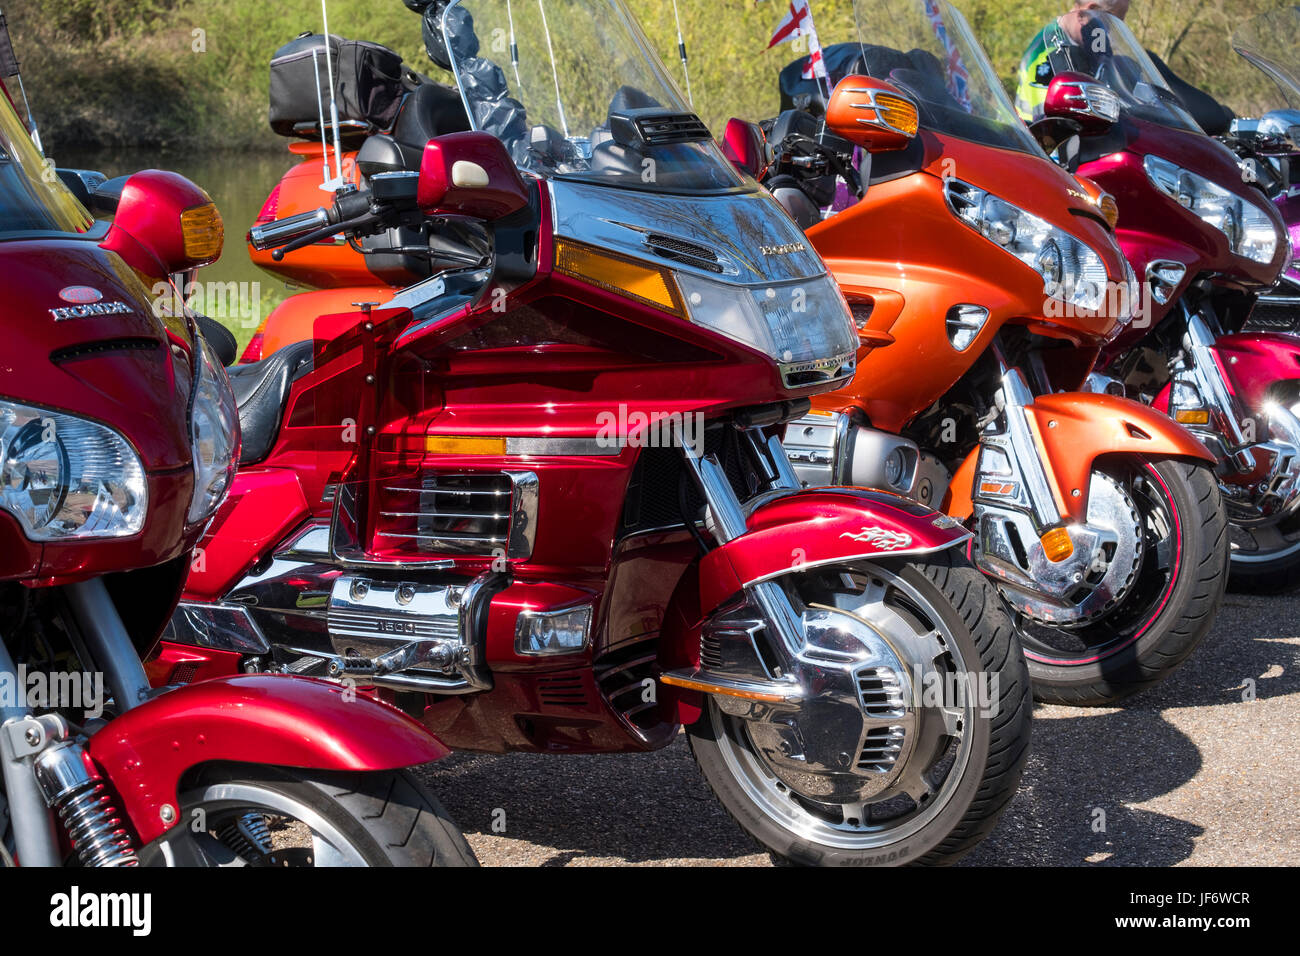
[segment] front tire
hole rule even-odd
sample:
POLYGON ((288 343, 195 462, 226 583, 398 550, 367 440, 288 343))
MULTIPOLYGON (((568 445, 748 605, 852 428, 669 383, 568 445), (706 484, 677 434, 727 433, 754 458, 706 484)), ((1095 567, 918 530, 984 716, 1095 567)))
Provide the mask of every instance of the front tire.
POLYGON ((952 863, 986 837, 1015 792, 1028 751, 1032 705, 1025 662, 1006 611, 989 582, 958 553, 949 551, 906 561, 898 559, 859 569, 868 583, 892 582, 899 587, 895 604, 921 626, 943 633, 950 665, 989 677, 986 686, 995 691, 983 709, 968 707, 952 719, 953 739, 914 753, 911 759, 934 761, 924 772, 935 774, 933 793, 915 799, 907 794, 883 795, 884 800, 850 808, 821 805, 794 793, 773 772, 748 735, 744 722, 728 716, 710 696, 700 720, 686 729, 692 752, 707 783, 736 822, 781 864, 861 866, 952 863))
POLYGON ((140 853, 143 865, 184 866, 325 866, 410 867, 477 866, 477 860, 461 832, 438 801, 405 770, 374 772, 333 772, 234 764, 203 765, 187 781, 180 798, 181 824, 140 853))
POLYGON ((1227 585, 1228 541, 1227 517, 1215 475, 1208 463, 1170 460, 1153 463, 1117 459, 1102 470, 1132 491, 1146 539, 1142 566, 1137 573, 1137 585, 1119 606, 1093 625, 1073 628, 1050 627, 1017 615, 1017 627, 1027 655, 1037 701, 1072 706, 1109 706, 1160 681, 1186 660, 1210 631, 1227 585))

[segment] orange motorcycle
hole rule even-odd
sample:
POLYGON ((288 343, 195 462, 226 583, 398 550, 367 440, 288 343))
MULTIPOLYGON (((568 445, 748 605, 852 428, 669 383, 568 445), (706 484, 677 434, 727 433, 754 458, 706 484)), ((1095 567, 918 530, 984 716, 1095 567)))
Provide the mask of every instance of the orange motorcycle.
POLYGON ((876 43, 850 42, 821 52, 837 84, 827 103, 817 81, 802 79, 807 57, 782 72, 783 114, 762 131, 734 120, 726 133, 729 156, 765 181, 828 264, 850 302, 862 338, 858 369, 851 385, 815 399, 813 413, 789 426, 786 446, 804 483, 861 485, 891 490, 944 510, 975 531, 972 558, 997 584, 1013 613, 1039 700, 1080 705, 1107 705, 1162 678, 1187 657, 1209 630, 1225 588, 1226 518, 1208 451, 1185 429, 1152 409, 1088 386, 1099 348, 1129 322, 1137 283, 1114 238, 1114 200, 1051 163, 1019 119, 962 15, 946 2, 859 0, 857 14, 876 43))
MULTIPOLYGON (((305 290, 285 300, 261 323, 241 358, 241 363, 256 362, 285 346, 312 338, 312 327, 318 316, 352 311, 354 302, 387 303, 400 290, 445 269, 477 265, 465 257, 481 250, 483 262, 491 258, 486 232, 467 220, 431 220, 399 225, 358 239, 333 237, 291 251, 248 249, 253 263, 273 275, 305 290)), ((359 104, 349 111, 346 101, 333 107, 345 109, 339 124, 337 140, 332 122, 323 129, 318 120, 272 123, 274 130, 295 140, 288 149, 299 160, 272 190, 254 225, 263 225, 296 215, 309 215, 334 195, 322 189, 325 184, 341 185, 344 190, 366 189, 372 175, 418 171, 424 145, 433 137, 471 129, 459 92, 413 72, 401 69, 402 83, 390 90, 387 97, 373 98, 367 110, 359 104), (391 106, 376 115, 374 100, 391 106)), ((323 58, 323 36, 304 35, 275 53, 272 74, 292 69, 315 51, 323 58)), ((273 84, 272 116, 292 113, 294 105, 276 102, 273 84)), ((295 105, 304 116, 317 116, 316 102, 295 105)), ((394 60, 398 55, 374 44, 363 44, 394 60)), ((380 85, 380 76, 369 77, 372 89, 380 85)), ((451 66, 435 43, 433 52, 451 66)))

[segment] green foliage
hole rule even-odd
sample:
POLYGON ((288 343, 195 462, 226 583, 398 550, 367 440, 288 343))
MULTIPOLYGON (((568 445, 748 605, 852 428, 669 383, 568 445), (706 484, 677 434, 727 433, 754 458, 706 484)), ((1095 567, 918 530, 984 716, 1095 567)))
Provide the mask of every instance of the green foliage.
MULTIPOLYGON (((8 0, 4 3, 30 92, 48 141, 67 146, 133 145, 224 148, 283 147, 267 128, 268 61, 275 50, 304 30, 320 30, 319 0, 8 0)), ((691 59, 691 82, 697 109, 716 131, 729 116, 767 117, 778 110, 776 74, 796 53, 789 45, 765 53, 766 41, 785 10, 785 0, 676 0, 691 59)), ((1188 79, 1247 115, 1276 104, 1276 96, 1266 79, 1230 50, 1231 30, 1256 12, 1288 6, 1294 0, 1135 0, 1129 21, 1141 39, 1188 79)), ((1070 0, 957 0, 1007 85, 1029 39, 1050 18, 1068 8, 1070 0)), ((399 0, 329 0, 333 32, 394 47, 417 69, 436 72, 422 52, 419 18, 399 0)), ((670 72, 683 85, 676 49, 676 28, 672 0, 628 0, 670 72)), ((812 7, 824 45, 856 37, 851 0, 813 0, 812 7)), ((905 0, 872 0, 872 10, 881 11, 905 0)))

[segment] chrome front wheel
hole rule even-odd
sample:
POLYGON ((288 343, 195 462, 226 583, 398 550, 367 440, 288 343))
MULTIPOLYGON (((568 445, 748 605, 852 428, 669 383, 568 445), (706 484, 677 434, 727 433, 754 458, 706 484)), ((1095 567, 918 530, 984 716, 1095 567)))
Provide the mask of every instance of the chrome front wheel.
MULTIPOLYGON (((706 779, 736 820, 780 861, 802 864, 873 865, 952 861, 976 844, 990 830, 1014 790, 1027 749, 1030 716, 1027 673, 1004 611, 984 578, 960 557, 949 552, 911 561, 896 560, 792 576, 787 585, 806 623, 824 621, 821 612, 848 616, 862 626, 856 633, 871 647, 850 666, 859 721, 855 724, 835 696, 834 667, 814 674, 815 691, 797 707, 766 709, 720 695, 710 696, 702 719, 688 729, 693 752, 706 779)), ((808 657, 844 660, 851 650, 843 640, 834 647, 813 648, 808 657)))

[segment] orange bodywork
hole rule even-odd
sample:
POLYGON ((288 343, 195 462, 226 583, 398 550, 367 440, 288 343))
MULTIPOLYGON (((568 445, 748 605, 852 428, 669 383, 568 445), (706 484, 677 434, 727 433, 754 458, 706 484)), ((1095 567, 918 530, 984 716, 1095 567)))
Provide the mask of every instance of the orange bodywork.
POLYGON ((355 312, 355 303, 372 303, 379 305, 387 303, 400 290, 378 285, 308 291, 289 297, 273 310, 263 325, 261 357, 266 357, 288 345, 314 338, 315 321, 322 316, 355 312))
MULTIPOLYGON (((1054 386, 1070 388, 1081 386, 1117 317, 1108 311, 1086 312, 1049 300, 1038 272, 959 220, 946 203, 944 177, 954 177, 993 194, 1076 236, 1102 255, 1110 282, 1123 283, 1126 273, 1121 255, 1110 237, 1095 184, 1082 183, 1042 157, 972 143, 923 131, 924 170, 872 185, 863 201, 808 230, 808 236, 853 304, 869 306, 855 378, 848 387, 814 398, 814 407, 824 411, 860 413, 874 428, 897 433, 936 402, 967 373, 1004 325, 1019 324, 1033 333, 1075 345, 1061 353, 1054 386), (989 320, 968 348, 958 353, 949 340, 945 321, 950 310, 965 303, 989 309, 989 320), (884 335, 893 336, 895 344, 878 347, 884 335)), ((1103 394, 1065 393, 1035 398, 1029 419, 1062 519, 1086 520, 1090 476, 1097 459, 1110 454, 1134 454, 1149 460, 1176 457, 1214 461, 1200 441, 1164 415, 1138 403, 1103 394)), ((977 447, 958 469, 949 486, 943 510, 964 521, 974 512, 971 500, 979 454, 977 447)))
MULTIPOLYGON (((1103 394, 1065 393, 1036 398, 1030 409, 1029 420, 1042 460, 1049 463, 1047 473, 1061 517, 1080 523, 1086 522, 1089 484, 1095 461, 1107 455, 1137 455, 1148 461, 1175 458, 1196 459, 1215 464, 1217 459, 1191 433, 1161 413, 1132 400, 1103 394)), ((943 511, 965 522, 973 513, 972 494, 979 451, 977 447, 958 470, 951 483, 943 511)))
MULTIPOLYGON (((368 269, 364 258, 341 239, 330 239, 287 254, 277 263, 269 251, 260 252, 249 246, 250 259, 258 267, 293 284, 320 289, 338 286, 384 285, 368 269)), ((319 143, 295 142, 289 148, 291 153, 303 157, 302 161, 288 171, 275 189, 274 201, 269 200, 259 222, 308 212, 333 201, 333 195, 320 189, 323 178, 323 146, 319 143)), ((343 178, 349 182, 360 183, 355 152, 344 152, 342 162, 343 178)), ((328 151, 331 171, 333 167, 333 149, 328 151)))
POLYGON ((1079 346, 1080 382, 1090 369, 1097 348, 1113 326, 1114 316, 1106 312, 1051 315, 1040 274, 957 219, 944 198, 944 176, 952 176, 978 186, 1079 237, 1104 256, 1111 280, 1123 281, 1123 265, 1092 200, 1073 177, 1043 158, 926 133, 920 134, 926 150, 925 170, 871 186, 863 201, 808 230, 808 236, 851 301, 873 306, 866 331, 891 334, 897 343, 885 349, 862 349, 857 373, 850 386, 814 399, 815 407, 831 411, 861 410, 876 428, 896 432, 930 406, 967 372, 1004 324, 1019 323, 1042 335, 1068 340, 1079 346), (944 321, 950 309, 965 303, 989 308, 990 319, 971 347, 959 353, 950 345, 944 321))

